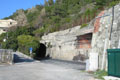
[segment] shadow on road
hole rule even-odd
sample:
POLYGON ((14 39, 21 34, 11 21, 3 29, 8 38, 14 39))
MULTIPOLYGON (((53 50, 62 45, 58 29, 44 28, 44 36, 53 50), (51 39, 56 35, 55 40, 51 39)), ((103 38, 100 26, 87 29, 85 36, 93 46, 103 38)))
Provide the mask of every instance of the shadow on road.
POLYGON ((60 66, 65 68, 69 68, 77 70, 85 70, 86 63, 82 62, 68 61, 64 60, 52 59, 50 57, 40 58, 39 56, 35 61, 34 59, 30 59, 30 58, 24 55, 19 53, 15 53, 14 56, 14 63, 21 63, 25 62, 29 63, 37 61, 36 60, 39 61, 42 63, 55 65, 60 66))
POLYGON ((16 54, 14 54, 14 63, 18 63, 27 62, 34 62, 34 60, 22 57, 21 57, 16 54))

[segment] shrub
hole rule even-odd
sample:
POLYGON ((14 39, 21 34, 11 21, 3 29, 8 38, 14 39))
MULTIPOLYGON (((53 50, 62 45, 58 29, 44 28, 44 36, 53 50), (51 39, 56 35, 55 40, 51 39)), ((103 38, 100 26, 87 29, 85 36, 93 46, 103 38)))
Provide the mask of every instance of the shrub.
POLYGON ((7 39, 6 42, 2 42, 2 48, 7 49, 14 49, 12 50, 16 51, 18 47, 18 43, 16 39, 15 38, 13 39, 7 39))
POLYGON ((81 27, 82 28, 86 27, 88 24, 82 24, 81 27))
POLYGON ((110 8, 114 6, 120 2, 120 1, 113 1, 109 3, 108 8, 110 8))
POLYGON ((99 70, 94 73, 94 74, 96 78, 101 79, 103 80, 103 76, 107 76, 108 75, 106 71, 103 70, 99 70))
POLYGON ((17 37, 19 48, 20 51, 26 53, 24 54, 29 54, 29 48, 32 47, 33 48, 33 52, 35 52, 39 47, 39 42, 35 39, 36 38, 29 35, 21 35, 17 37))
POLYGON ((35 11, 37 12, 32 12, 27 14, 27 19, 29 23, 30 23, 36 19, 39 13, 40 12, 35 11))

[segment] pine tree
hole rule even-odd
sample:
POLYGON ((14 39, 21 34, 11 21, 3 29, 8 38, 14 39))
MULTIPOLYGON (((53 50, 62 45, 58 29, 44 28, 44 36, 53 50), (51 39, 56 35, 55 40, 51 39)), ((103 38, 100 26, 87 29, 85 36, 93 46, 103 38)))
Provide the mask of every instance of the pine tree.
POLYGON ((54 4, 54 1, 52 0, 50 0, 48 1, 49 5, 50 6, 54 4))
POLYGON ((48 2, 45 0, 44 1, 45 4, 43 5, 48 6, 48 2))
POLYGON ((62 0, 56 0, 57 5, 58 4, 61 4, 62 2, 62 0))
POLYGON ((96 5, 102 6, 105 5, 106 1, 107 0, 96 0, 96 5))

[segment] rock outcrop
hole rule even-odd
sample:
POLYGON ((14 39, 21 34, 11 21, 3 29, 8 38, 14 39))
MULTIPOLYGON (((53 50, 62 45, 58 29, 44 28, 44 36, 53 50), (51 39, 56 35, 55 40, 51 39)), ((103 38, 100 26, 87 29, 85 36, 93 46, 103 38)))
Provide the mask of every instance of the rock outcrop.
POLYGON ((46 56, 47 55, 48 55, 53 58, 57 59, 70 60, 77 60, 74 58, 77 58, 79 60, 84 60, 82 59, 84 55, 84 57, 85 59, 88 55, 88 53, 90 49, 81 49, 77 48, 77 36, 83 35, 89 33, 91 33, 93 31, 93 27, 91 26, 89 26, 85 28, 81 29, 80 26, 79 26, 72 28, 62 31, 51 33, 42 37, 42 40, 39 42, 46 44, 47 48, 48 47, 46 56))
MULTIPOLYGON (((104 14, 100 16, 103 16, 105 17, 100 18, 96 19, 96 22, 97 20, 98 22, 99 26, 98 24, 96 27, 98 26, 98 31, 96 31, 98 32, 94 31, 92 41, 92 52, 95 52, 99 54, 99 68, 101 69, 103 61, 104 63, 107 63, 106 60, 107 62, 107 54, 106 49, 120 48, 120 3, 118 6, 117 4, 114 8, 114 12, 111 7, 110 9, 104 11, 104 14), (103 59, 104 53, 105 55, 105 57, 106 61, 104 62, 103 59), (112 24, 112 16, 114 16, 113 23, 113 27, 112 24), (111 40, 110 37, 110 33, 111 35, 111 40), (109 16, 105 16, 103 15, 107 15, 109 16), (114 15, 111 14, 114 13, 114 15), (111 29, 112 26, 112 31, 111 29), (98 20, 99 19, 100 19, 99 21, 98 20)), ((105 65, 104 66, 104 67, 108 65, 107 64, 105 65)))
POLYGON ((17 16, 14 17, 14 21, 15 19, 18 23, 17 26, 23 26, 27 25, 27 18, 24 12, 24 10, 19 10, 17 11, 16 12, 17 16))
POLYGON ((108 49, 115 48, 120 48, 120 4, 114 7, 114 10, 111 8, 107 10, 102 11, 91 23, 94 23, 94 25, 86 27, 87 28, 80 29, 80 26, 79 26, 69 29, 62 31, 51 33, 42 37, 41 43, 47 44, 45 45, 48 47, 52 47, 47 49, 47 55, 49 55, 53 58, 62 59, 72 60, 78 55, 84 54, 86 57, 86 54, 90 58, 89 53, 98 53, 99 59, 98 61, 99 69, 101 69, 101 67, 104 67, 108 65, 105 65, 107 60, 107 54, 106 50, 108 49), (77 37, 81 35, 84 35, 91 32, 93 34, 92 37, 91 47, 90 50, 86 48, 87 49, 77 48, 76 47, 77 42, 77 37), (103 61, 104 59, 103 55, 104 57, 105 55, 105 61, 103 61), (113 22, 112 24, 112 20, 115 20, 113 22), (113 16, 112 14, 113 12, 114 14, 113 16), (94 29, 94 31, 90 31, 94 29), (111 34, 111 38, 110 40, 110 36, 111 34), (112 26, 112 31, 111 29, 112 26), (114 19, 113 18, 114 15, 114 19), (113 23, 113 27, 112 25, 113 23))

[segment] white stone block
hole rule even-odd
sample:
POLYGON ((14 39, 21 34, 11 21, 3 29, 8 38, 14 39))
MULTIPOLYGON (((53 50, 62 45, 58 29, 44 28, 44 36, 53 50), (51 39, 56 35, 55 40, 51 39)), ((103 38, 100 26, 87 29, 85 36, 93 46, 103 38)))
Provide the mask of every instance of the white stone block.
POLYGON ((89 71, 94 71, 98 70, 98 53, 96 53, 92 52, 91 54, 90 52, 89 65, 89 71))
POLYGON ((120 78, 111 76, 104 76, 104 79, 107 80, 120 80, 120 78))
POLYGON ((90 59, 86 60, 86 71, 89 71, 89 67, 90 65, 89 60, 90 59))

